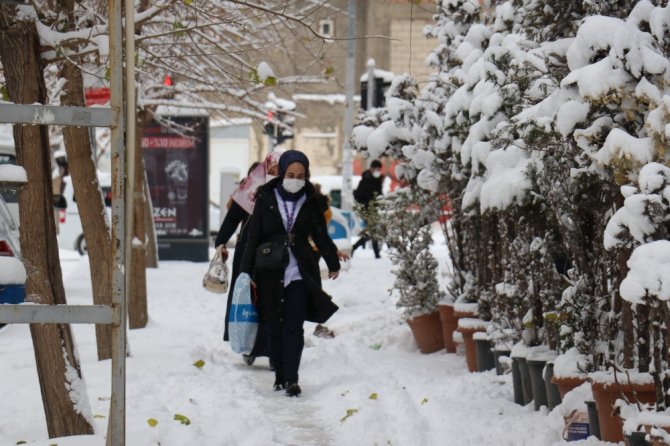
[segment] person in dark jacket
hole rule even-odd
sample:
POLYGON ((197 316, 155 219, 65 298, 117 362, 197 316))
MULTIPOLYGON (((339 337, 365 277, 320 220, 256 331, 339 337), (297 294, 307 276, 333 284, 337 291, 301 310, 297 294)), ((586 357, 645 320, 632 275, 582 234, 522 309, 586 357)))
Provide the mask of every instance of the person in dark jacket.
POLYGON ((283 153, 279 161, 279 173, 280 177, 259 188, 253 212, 249 222, 248 239, 240 272, 250 274, 255 284, 258 299, 256 304, 260 318, 266 325, 271 360, 275 367, 275 391, 286 389, 286 396, 297 396, 302 392, 298 383, 298 371, 304 344, 303 324, 306 320, 323 324, 338 308, 322 289, 318 264, 314 260, 309 242, 310 235, 329 268, 329 278, 334 279, 338 277, 340 266, 335 245, 328 235, 323 212, 315 198, 314 188, 309 181, 309 160, 301 151, 290 150, 283 153), (288 258, 262 270, 257 269, 257 257, 271 251, 267 242, 278 242, 280 253, 287 249, 288 258))
MULTIPOLYGON (((247 240, 247 223, 250 214, 236 201, 231 198, 227 212, 215 240, 215 248, 220 250, 224 258, 228 257, 226 245, 241 223, 242 227, 235 246, 227 302, 224 329, 223 341, 229 341, 228 324, 228 318, 231 307, 235 282, 240 272, 240 267, 247 240)), ((249 169, 247 179, 258 169, 261 169, 268 181, 277 177, 279 153, 270 153, 262 163, 255 162, 249 169)), ((244 362, 248 365, 252 365, 258 356, 268 356, 267 340, 265 335, 259 335, 251 352, 247 355, 243 355, 244 362)), ((264 327, 259 327, 261 331, 264 327)))
MULTIPOLYGON (((373 160, 370 165, 370 168, 363 173, 362 178, 357 188, 354 193, 354 199, 367 209, 370 202, 377 196, 382 194, 382 188, 384 180, 384 176, 381 171, 382 167, 381 161, 373 160)), ((355 250, 360 247, 365 245, 368 240, 372 240, 372 245, 375 257, 380 259, 380 248, 377 240, 373 238, 367 233, 363 233, 359 239, 352 247, 352 257, 355 250)))

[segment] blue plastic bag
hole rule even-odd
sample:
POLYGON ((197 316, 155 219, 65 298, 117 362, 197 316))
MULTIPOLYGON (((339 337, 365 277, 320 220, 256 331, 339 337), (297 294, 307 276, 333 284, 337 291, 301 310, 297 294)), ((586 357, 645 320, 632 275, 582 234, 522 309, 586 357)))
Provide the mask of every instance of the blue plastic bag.
POLYGON ((241 273, 236 279, 231 307, 229 313, 229 342, 234 352, 242 354, 247 354, 251 352, 254 346, 258 330, 258 314, 251 298, 251 277, 246 273, 241 273))

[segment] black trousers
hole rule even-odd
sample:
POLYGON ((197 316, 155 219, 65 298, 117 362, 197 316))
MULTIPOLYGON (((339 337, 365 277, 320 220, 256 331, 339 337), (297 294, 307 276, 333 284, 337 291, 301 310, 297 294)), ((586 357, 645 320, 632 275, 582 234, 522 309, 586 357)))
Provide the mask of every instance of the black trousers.
POLYGON ((365 248, 365 245, 367 241, 371 240, 374 254, 376 258, 380 258, 380 249, 378 241, 370 236, 366 231, 360 237, 358 241, 353 245, 352 250, 356 250, 357 248, 361 247, 365 248))
POLYGON ((291 282, 284 290, 281 321, 276 321, 266 324, 270 357, 275 368, 275 373, 278 382, 297 383, 299 366, 304 345, 304 334, 303 325, 305 321, 309 291, 303 280, 291 282))

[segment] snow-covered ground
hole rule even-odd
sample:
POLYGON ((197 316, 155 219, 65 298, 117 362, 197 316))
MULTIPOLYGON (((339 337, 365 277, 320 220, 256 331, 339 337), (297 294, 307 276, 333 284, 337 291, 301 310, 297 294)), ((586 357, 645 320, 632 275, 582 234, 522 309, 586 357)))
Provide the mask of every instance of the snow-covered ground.
MULTIPOLYGON (((127 445, 205 445, 550 445, 561 444, 562 417, 513 404, 511 376, 497 377, 494 372, 468 374, 463 356, 443 352, 427 355, 419 353, 407 325, 401 321, 388 291, 393 281, 389 259, 374 260, 370 249, 356 252, 349 269, 325 286, 341 308, 326 325, 336 333, 335 339, 313 337, 314 324, 306 324, 306 345, 300 370, 301 398, 290 398, 272 390, 273 376, 265 357, 249 368, 222 340, 225 296, 208 293, 200 287, 206 264, 185 262, 162 262, 159 269, 148 271, 150 322, 145 329, 129 331, 130 358, 127 363, 127 445), (177 413, 190 419, 189 426, 173 419, 177 413), (205 361, 202 369, 193 365, 200 360, 205 361), (149 423, 150 418, 158 422, 153 428, 149 423)), ((110 391, 110 361, 97 362, 93 326, 73 325, 94 418, 96 436, 48 440, 28 326, 16 325, 0 329, 0 445, 14 445, 21 441, 40 446, 103 446, 106 429, 110 391)), ((92 303, 87 259, 62 251, 62 264, 69 304, 92 303)), ((446 249, 438 243, 434 252, 443 265, 447 260, 446 249)), ((585 446, 605 444, 592 439, 572 444, 585 446)))

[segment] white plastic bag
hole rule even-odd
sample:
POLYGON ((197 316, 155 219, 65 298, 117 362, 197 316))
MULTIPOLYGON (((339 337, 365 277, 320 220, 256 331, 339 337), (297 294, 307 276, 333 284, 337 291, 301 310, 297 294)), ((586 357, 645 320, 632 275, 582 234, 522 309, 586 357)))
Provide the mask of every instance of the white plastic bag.
POLYGON ((226 259, 222 254, 223 249, 220 247, 216 249, 215 254, 210 263, 208 270, 203 278, 203 287, 207 290, 214 293, 224 293, 228 291, 229 282, 228 275, 228 268, 226 264, 226 259))
POLYGON ((251 277, 246 273, 241 273, 236 279, 233 293, 233 297, 229 313, 228 322, 229 343, 234 352, 242 354, 247 354, 251 352, 254 346, 258 329, 258 314, 252 301, 251 292, 251 277))

